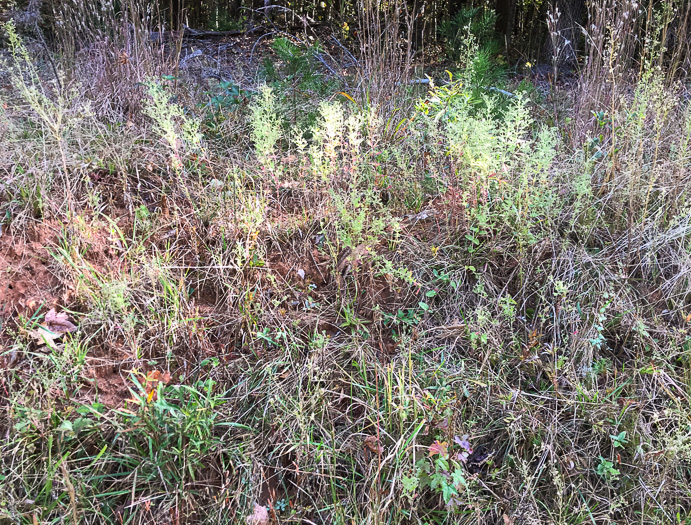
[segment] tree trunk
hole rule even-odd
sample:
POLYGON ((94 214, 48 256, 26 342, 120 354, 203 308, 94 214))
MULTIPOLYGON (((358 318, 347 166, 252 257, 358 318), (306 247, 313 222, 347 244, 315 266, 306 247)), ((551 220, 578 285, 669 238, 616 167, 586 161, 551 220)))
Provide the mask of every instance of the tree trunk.
POLYGON ((169 0, 169 21, 171 30, 176 31, 180 29, 182 25, 182 0, 169 0))
POLYGON ((502 35, 506 49, 507 57, 510 48, 514 27, 517 0, 497 0, 497 5, 496 10, 498 18, 497 19, 497 31, 502 35))
POLYGON ((240 10, 241 4, 241 0, 230 0, 228 6, 228 15, 232 17, 234 17, 238 16, 240 10))
POLYGON ((427 3, 426 0, 423 0, 414 4, 415 11, 413 14, 413 27, 412 31, 413 37, 413 47, 418 50, 423 48, 425 27, 426 25, 425 20, 426 12, 425 8, 427 3))

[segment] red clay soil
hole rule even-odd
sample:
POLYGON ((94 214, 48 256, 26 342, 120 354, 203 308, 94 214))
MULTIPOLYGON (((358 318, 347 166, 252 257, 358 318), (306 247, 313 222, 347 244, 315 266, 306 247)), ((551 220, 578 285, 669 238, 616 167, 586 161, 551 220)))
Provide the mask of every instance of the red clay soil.
MULTIPOLYGON (((60 227, 47 221, 29 227, 25 236, 11 236, 6 233, 0 238, 0 370, 11 366, 22 366, 16 355, 3 358, 1 354, 8 348, 12 339, 6 330, 15 328, 19 314, 29 318, 40 310, 41 315, 56 306, 59 310, 73 302, 73 291, 56 276, 51 268, 53 258, 48 250, 56 245, 60 227)), ((88 382, 82 392, 85 398, 95 400, 97 394, 100 402, 110 407, 122 407, 125 399, 130 396, 127 388, 129 380, 128 373, 122 373, 118 364, 123 356, 111 350, 106 352, 96 350, 96 355, 89 356, 85 373, 88 382)), ((107 231, 103 229, 93 232, 87 258, 94 267, 100 271, 112 266, 116 259, 109 246, 107 231)))
POLYGON ((54 244, 55 233, 46 225, 32 227, 27 239, 5 234, 0 239, 0 319, 4 324, 9 318, 19 314, 32 315, 41 305, 45 311, 57 305, 61 298, 61 283, 49 268, 53 259, 45 247, 54 244))
POLYGON ((92 386, 85 388, 81 393, 84 397, 84 402, 89 403, 97 400, 108 408, 122 408, 126 400, 132 397, 129 388, 137 390, 129 375, 129 371, 117 364, 108 364, 90 368, 86 371, 86 375, 92 386))

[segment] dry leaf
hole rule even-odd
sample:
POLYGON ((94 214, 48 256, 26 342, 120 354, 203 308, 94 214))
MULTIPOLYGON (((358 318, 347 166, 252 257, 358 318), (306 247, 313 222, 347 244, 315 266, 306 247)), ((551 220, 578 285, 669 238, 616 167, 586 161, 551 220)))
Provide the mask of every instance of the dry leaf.
POLYGON ((436 428, 440 430, 447 430, 449 426, 449 418, 447 417, 435 425, 435 429, 436 428))
POLYGON ((46 327, 44 325, 40 325, 38 328, 29 332, 29 335, 35 339, 36 339, 39 346, 46 345, 51 348, 56 348, 57 346, 55 340, 61 337, 63 333, 56 333, 51 331, 46 327))
POLYGON ((246 517, 246 521, 248 525, 269 525, 269 517, 267 508, 261 505, 255 504, 254 511, 252 515, 246 517))
POLYGON ((365 446, 371 451, 376 454, 381 454, 384 452, 383 448, 380 444, 376 436, 368 436, 364 441, 365 446))
POLYGON ((39 346, 46 345, 53 349, 57 347, 55 340, 59 338, 65 333, 76 331, 77 326, 70 322, 66 313, 57 313, 53 307, 45 316, 44 322, 35 329, 28 333, 30 336, 37 340, 39 346))
POLYGON ((44 325, 51 331, 57 333, 65 333, 77 330, 77 326, 70 322, 66 313, 65 312, 57 313, 53 307, 45 316, 44 325))
POLYGON ((514 521, 514 520, 507 515, 505 514, 503 514, 503 520, 505 525, 513 525, 514 521))
POLYGON ((441 442, 437 440, 429 447, 429 456, 434 456, 436 453, 443 457, 448 457, 448 446, 447 442, 441 442))

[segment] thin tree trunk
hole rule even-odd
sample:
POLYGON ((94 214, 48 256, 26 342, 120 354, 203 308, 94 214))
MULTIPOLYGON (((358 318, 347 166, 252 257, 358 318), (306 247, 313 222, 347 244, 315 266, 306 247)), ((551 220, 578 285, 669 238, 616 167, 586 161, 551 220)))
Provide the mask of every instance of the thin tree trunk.
POLYGON ((496 10, 498 18, 497 19, 497 30, 503 37, 506 48, 506 53, 508 54, 514 29, 516 10, 516 0, 497 0, 497 6, 496 10))

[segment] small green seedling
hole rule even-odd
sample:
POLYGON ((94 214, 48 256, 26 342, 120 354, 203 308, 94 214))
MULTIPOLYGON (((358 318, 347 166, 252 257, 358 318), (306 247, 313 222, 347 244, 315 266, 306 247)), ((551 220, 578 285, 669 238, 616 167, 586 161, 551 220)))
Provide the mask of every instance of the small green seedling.
POLYGON ((610 435, 613 441, 613 446, 616 448, 623 448, 626 443, 628 443, 628 441, 626 437, 627 431, 623 431, 617 435, 610 435))
POLYGON ((600 462, 597 467, 596 472, 607 481, 614 481, 618 479, 620 471, 614 467, 612 462, 600 456, 600 462))

